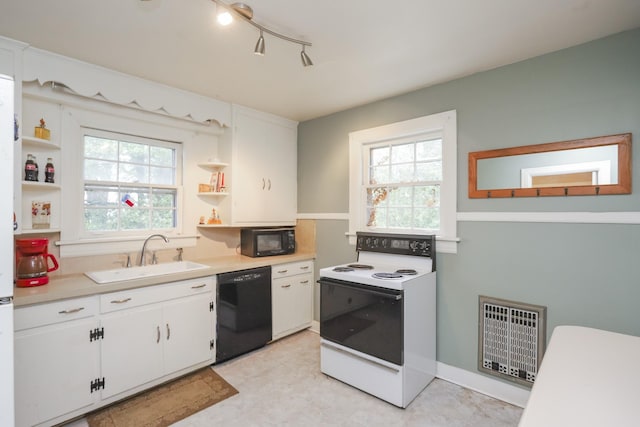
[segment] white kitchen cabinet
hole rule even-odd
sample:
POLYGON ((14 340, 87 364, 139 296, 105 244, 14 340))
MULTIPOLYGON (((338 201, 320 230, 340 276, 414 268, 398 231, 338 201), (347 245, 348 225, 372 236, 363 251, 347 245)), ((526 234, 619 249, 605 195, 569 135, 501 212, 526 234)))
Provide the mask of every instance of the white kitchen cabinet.
POLYGON ((156 305, 152 305, 111 313, 102 318, 102 327, 107 331, 102 343, 102 352, 104 356, 102 362, 102 374, 105 379, 105 387, 102 391, 102 397, 107 398, 118 394, 150 381, 161 376, 163 371, 162 349, 163 339, 160 327, 162 320, 162 308, 156 305))
POLYGON ((98 329, 98 312, 97 297, 88 297, 15 309, 15 381, 16 427, 31 426, 50 421, 49 425, 58 423, 55 419, 67 419, 89 410, 100 394, 91 391, 91 384, 99 378, 100 342, 96 339, 91 339, 91 333, 98 329))
POLYGON ((215 276, 211 276, 80 298, 15 308, 15 342, 16 426, 50 426, 58 424, 177 377, 213 363, 215 352, 215 276))
POLYGON ((237 226, 294 225, 296 220, 297 206, 297 122, 238 106, 234 106, 231 139, 226 148, 231 151, 231 177, 229 185, 232 224, 237 226))
POLYGON ((102 314, 101 326, 105 329, 102 342, 102 377, 106 378, 101 398, 109 399, 165 376, 202 363, 213 363, 214 321, 214 277, 209 277, 102 295, 100 299, 102 314))
POLYGON ((313 305, 313 261, 298 262, 276 265, 272 266, 272 311, 273 315, 272 328, 273 340, 278 339, 311 326, 313 305))

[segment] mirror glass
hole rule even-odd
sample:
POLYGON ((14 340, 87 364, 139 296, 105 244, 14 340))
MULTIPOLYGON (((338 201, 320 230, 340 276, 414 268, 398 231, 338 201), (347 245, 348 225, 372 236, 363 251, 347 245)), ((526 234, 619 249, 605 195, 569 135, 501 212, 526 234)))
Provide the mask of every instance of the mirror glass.
POLYGON ((540 196, 557 195, 620 194, 631 193, 630 154, 631 134, 623 134, 578 140, 469 153, 469 196, 474 198, 540 196))

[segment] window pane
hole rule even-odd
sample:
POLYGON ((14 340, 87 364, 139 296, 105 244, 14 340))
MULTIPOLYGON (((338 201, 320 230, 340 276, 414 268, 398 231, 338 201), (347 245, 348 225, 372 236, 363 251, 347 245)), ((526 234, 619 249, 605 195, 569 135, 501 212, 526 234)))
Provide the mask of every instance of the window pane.
POLYGON ((389 177, 389 166, 381 166, 377 167, 372 167, 370 173, 369 184, 382 184, 390 182, 389 177))
POLYGON ((389 205, 399 207, 399 206, 410 207, 413 205, 413 187, 400 187, 395 190, 390 192, 388 197, 389 205))
POLYGON ((147 188, 122 188, 120 194, 120 199, 123 203, 123 207, 131 207, 124 201, 128 198, 133 204, 133 207, 140 208, 147 208, 151 206, 150 201, 150 190, 147 188))
POLYGON ((85 159, 84 170, 84 180, 103 181, 117 181, 117 163, 97 160, 85 159))
POLYGON ((127 183, 149 183, 149 167, 147 166, 131 164, 120 163, 119 174, 119 181, 127 183))
POLYGON ((157 208, 162 207, 167 207, 172 208, 176 206, 176 190, 159 190, 157 189, 153 191, 152 202, 153 206, 157 208))
POLYGON ((117 187, 86 186, 84 194, 84 203, 85 207, 106 207, 117 208, 120 199, 118 196, 118 191, 117 187))
POLYGON ((142 209, 132 208, 130 209, 123 209, 121 212, 121 223, 120 225, 122 230, 146 230, 150 229, 149 209, 142 209))
MULTIPOLYGON (((440 182, 442 178, 442 164, 439 151, 441 145, 438 139, 434 150, 429 150, 428 156, 437 157, 433 160, 425 160, 418 162, 393 163, 389 166, 375 167, 370 168, 370 181, 379 180, 389 168, 391 175, 388 183, 397 184, 392 187, 367 187, 367 226, 376 228, 438 230, 440 226, 440 182), (435 181, 438 185, 413 185, 412 182, 435 181)), ((412 155, 406 146, 414 147, 421 143, 400 145, 402 149, 397 151, 398 156, 393 159, 406 159, 412 155)), ((423 148, 428 147, 426 143, 423 148)), ((381 183, 377 181, 372 183, 381 183)))
POLYGON ((390 182, 399 183, 406 183, 414 181, 414 163, 408 164, 391 165, 391 177, 390 182))
POLYGON ((174 158, 174 150, 170 148, 150 146, 150 150, 151 156, 150 163, 153 165, 173 167, 175 165, 174 158))
POLYGON ((436 139, 434 140, 417 142, 416 147, 416 160, 418 161, 438 159, 442 158, 442 139, 436 139))
POLYGON ((387 147, 373 148, 370 151, 370 166, 376 166, 381 165, 389 163, 390 155, 389 156, 390 147, 386 146, 387 147))
POLYGON ((416 181, 442 181, 442 161, 432 161, 434 162, 416 163, 416 181))
POLYGON ((175 175, 175 170, 171 168, 163 167, 153 167, 153 165, 150 169, 151 177, 150 181, 155 184, 159 184, 174 185, 175 183, 174 179, 175 175))
POLYGON ((118 141, 110 139, 99 138, 86 135, 85 137, 84 154, 85 157, 91 157, 109 160, 117 160, 118 156, 118 141))
POLYGON ((420 186, 415 188, 415 206, 420 207, 440 207, 440 185, 436 186, 420 186))
POLYGON ((152 212, 153 217, 151 218, 155 228, 171 228, 175 227, 175 210, 164 210, 166 209, 158 210, 157 209, 152 212))
POLYGON ((390 207, 388 210, 388 228, 411 228, 412 224, 412 208, 400 208, 402 207, 392 208, 390 207))
POLYGON ((116 231, 118 228, 118 209, 99 209, 85 208, 84 213, 84 220, 86 229, 90 231, 116 231))
POLYGON ((125 141, 116 138, 85 135, 85 143, 84 176, 86 181, 109 181, 115 184, 105 186, 85 183, 84 203, 85 209, 85 231, 105 231, 170 229, 177 227, 177 188, 174 187, 178 181, 176 163, 180 146, 155 145, 155 140, 149 140, 149 143, 125 141), (169 187, 167 188, 154 188, 155 184, 169 187))
POLYGON ((129 162, 147 164, 149 163, 149 146, 147 145, 136 143, 121 141, 120 144, 120 151, 119 160, 125 162, 129 162))
POLYGON ((414 153, 415 147, 414 149, 415 143, 410 144, 394 145, 391 150, 392 150, 391 163, 412 162, 414 161, 414 153))
POLYGON ((438 230, 440 227, 440 210, 436 208, 429 208, 425 209, 417 208, 414 211, 414 215, 415 227, 418 228, 428 230, 438 230))

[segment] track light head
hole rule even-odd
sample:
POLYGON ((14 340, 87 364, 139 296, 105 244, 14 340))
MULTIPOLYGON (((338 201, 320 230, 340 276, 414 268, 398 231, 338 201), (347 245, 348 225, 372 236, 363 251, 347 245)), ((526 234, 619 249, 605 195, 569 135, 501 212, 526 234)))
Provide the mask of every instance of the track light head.
POLYGON ((313 63, 305 51, 305 46, 312 46, 309 42, 294 38, 281 34, 253 21, 253 11, 251 7, 244 3, 235 3, 229 4, 222 0, 211 0, 219 7, 218 16, 218 22, 223 25, 229 25, 233 20, 233 18, 238 18, 246 22, 260 30, 260 35, 253 52, 258 55, 264 55, 265 51, 265 41, 263 36, 263 32, 292 43, 299 44, 303 47, 300 55, 303 66, 307 67, 313 65, 313 63))
POLYGON ((302 63, 305 67, 314 65, 313 64, 313 63, 308 55, 306 54, 305 49, 305 45, 302 45, 301 58, 302 63))
POLYGON ((263 56, 265 53, 265 43, 262 30, 260 32, 260 36, 257 42, 255 47, 254 52, 257 55, 263 56))

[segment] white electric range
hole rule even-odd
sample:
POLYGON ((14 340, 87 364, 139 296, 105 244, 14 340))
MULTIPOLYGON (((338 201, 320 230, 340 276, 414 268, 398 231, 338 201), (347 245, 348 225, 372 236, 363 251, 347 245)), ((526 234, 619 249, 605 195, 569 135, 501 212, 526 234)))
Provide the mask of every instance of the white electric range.
POLYGON ((370 233, 358 233, 356 249, 358 253, 357 262, 320 269, 320 304, 321 371, 326 374, 400 407, 405 408, 429 383, 436 375, 436 342, 435 338, 436 310, 435 236, 370 233))

